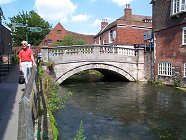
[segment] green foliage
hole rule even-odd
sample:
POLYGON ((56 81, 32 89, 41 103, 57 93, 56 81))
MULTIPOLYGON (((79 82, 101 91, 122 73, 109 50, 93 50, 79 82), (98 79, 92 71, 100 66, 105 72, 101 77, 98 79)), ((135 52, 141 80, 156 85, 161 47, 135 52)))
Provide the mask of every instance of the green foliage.
POLYGON ((18 27, 14 28, 12 25, 12 23, 22 23, 26 26, 27 25, 29 27, 42 27, 43 31, 39 33, 35 32, 28 32, 28 42, 33 45, 39 45, 39 44, 49 32, 52 27, 49 23, 42 18, 34 11, 30 11, 29 13, 23 11, 18 13, 17 15, 10 18, 10 23, 6 25, 10 28, 12 32, 13 42, 13 46, 20 46, 21 41, 26 40, 26 28, 24 27, 18 27))
POLYGON ((74 38, 73 36, 68 34, 69 35, 65 35, 63 41, 61 42, 57 41, 52 44, 52 46, 64 46, 79 45, 83 45, 87 43, 87 42, 81 39, 74 38))
POLYGON ((92 75, 96 75, 100 77, 103 77, 104 75, 98 71, 93 69, 89 69, 91 70, 85 70, 78 73, 75 75, 85 75, 89 74, 92 75))
POLYGON ((13 64, 18 64, 19 63, 19 59, 18 54, 16 54, 12 56, 11 59, 13 64))
POLYGON ((174 82, 174 86, 177 87, 181 87, 181 80, 179 79, 175 79, 174 82))
POLYGON ((158 85, 162 85, 162 81, 158 80, 154 80, 153 83, 158 85))
MULTIPOLYGON (((43 79, 43 81, 49 81, 47 82, 48 84, 45 90, 46 90, 47 94, 46 92, 47 95, 48 107, 51 112, 51 113, 55 112, 60 109, 63 109, 64 107, 65 102, 67 101, 68 97, 72 95, 72 93, 70 92, 66 93, 65 92, 63 96, 59 96, 58 92, 59 86, 59 85, 53 82, 51 77, 42 69, 42 65, 41 63, 38 65, 38 69, 39 77, 43 79)), ((47 66, 51 64, 46 64, 47 66)))
POLYGON ((79 130, 78 130, 76 135, 74 139, 75 140, 86 140, 86 136, 85 138, 83 131, 84 133, 83 125, 83 121, 81 119, 79 130))
POLYGON ((48 103, 49 109, 52 113, 58 111, 56 110, 63 109, 64 107, 64 105, 67 100, 67 98, 71 95, 73 95, 69 92, 70 93, 64 93, 66 94, 62 97, 60 97, 57 93, 57 89, 54 88, 57 88, 54 83, 51 87, 51 91, 48 97, 48 103))
POLYGON ((56 125, 56 121, 54 117, 51 112, 49 112, 49 116, 51 125, 52 127, 54 140, 57 140, 58 138, 59 133, 57 128, 56 125))
POLYGON ((44 69, 43 71, 42 66, 40 62, 38 65, 38 74, 41 79, 44 75, 44 69))

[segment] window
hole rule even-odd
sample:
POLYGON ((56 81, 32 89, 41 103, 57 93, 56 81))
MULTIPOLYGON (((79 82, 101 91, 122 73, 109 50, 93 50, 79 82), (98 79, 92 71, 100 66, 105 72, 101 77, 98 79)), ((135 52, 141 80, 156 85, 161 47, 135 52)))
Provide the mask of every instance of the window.
POLYGON ((158 63, 158 75, 167 76, 171 76, 172 74, 172 64, 167 62, 163 63, 158 63))
POLYGON ((61 30, 57 30, 57 34, 61 34, 63 32, 61 30))
POLYGON ((102 37, 100 35, 99 39, 99 43, 100 45, 102 41, 102 37))
POLYGON ((186 0, 172 0, 172 15, 179 14, 177 13, 185 12, 186 10, 186 0))
POLYGON ((182 45, 186 45, 186 27, 183 27, 182 32, 182 45))
POLYGON ((52 44, 52 40, 49 39, 48 42, 48 44, 52 44))
POLYGON ((186 77, 186 63, 184 63, 184 77, 186 77))
POLYGON ((110 30, 109 33, 109 43, 113 43, 113 30, 110 30))

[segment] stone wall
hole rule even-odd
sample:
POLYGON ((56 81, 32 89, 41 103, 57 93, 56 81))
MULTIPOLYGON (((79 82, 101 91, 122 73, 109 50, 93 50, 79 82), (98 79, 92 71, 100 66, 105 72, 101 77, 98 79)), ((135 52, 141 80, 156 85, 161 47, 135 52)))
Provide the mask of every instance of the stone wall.
POLYGON ((144 65, 144 69, 145 77, 147 80, 148 81, 153 81, 154 79, 154 61, 153 63, 154 59, 154 51, 147 51, 146 53, 145 51, 144 58, 145 59, 144 62, 145 60, 144 65))

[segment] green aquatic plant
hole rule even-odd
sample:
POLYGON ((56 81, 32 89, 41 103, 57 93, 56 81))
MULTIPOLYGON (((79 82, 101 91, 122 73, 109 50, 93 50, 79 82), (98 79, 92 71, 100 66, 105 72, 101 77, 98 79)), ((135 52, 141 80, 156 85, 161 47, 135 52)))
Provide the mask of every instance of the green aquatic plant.
POLYGON ((81 119, 79 130, 78 130, 76 135, 74 139, 75 140, 86 140, 86 137, 84 135, 83 122, 81 119))

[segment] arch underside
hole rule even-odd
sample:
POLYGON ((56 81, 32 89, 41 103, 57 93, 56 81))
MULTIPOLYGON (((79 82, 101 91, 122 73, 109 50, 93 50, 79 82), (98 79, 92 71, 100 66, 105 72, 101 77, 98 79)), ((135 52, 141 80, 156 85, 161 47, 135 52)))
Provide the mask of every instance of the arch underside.
POLYGON ((56 82, 61 83, 67 79, 71 76, 79 72, 86 70, 93 69, 97 69, 97 70, 99 69, 108 70, 118 74, 121 76, 122 76, 129 81, 136 81, 136 79, 129 73, 125 70, 120 68, 121 67, 119 67, 112 65, 101 63, 88 63, 90 64, 86 64, 75 67, 62 74, 61 76, 57 77, 57 78, 56 82))

